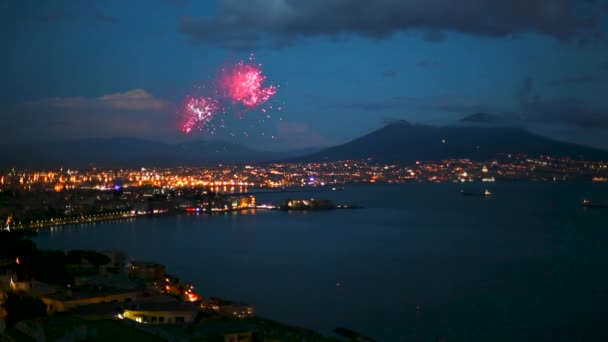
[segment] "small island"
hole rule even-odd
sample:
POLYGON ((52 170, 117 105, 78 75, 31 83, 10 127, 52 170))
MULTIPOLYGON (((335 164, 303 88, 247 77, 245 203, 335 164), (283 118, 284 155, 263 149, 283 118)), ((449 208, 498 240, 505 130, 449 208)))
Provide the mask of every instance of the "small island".
POLYGON ((329 200, 323 199, 287 199, 282 205, 277 208, 280 210, 296 210, 317 211, 322 210, 345 209, 358 209, 363 207, 358 205, 352 204, 343 204, 337 205, 333 202, 329 200))

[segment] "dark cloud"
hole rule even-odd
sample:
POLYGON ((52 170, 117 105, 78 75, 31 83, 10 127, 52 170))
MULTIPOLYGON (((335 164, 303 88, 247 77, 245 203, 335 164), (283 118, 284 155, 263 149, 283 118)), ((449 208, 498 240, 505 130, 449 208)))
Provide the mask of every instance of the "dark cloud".
POLYGON ((608 13, 608 1, 602 0, 586 0, 584 1, 590 4, 597 5, 602 12, 608 13))
POLYGON ((608 129, 608 108, 603 108, 584 103, 575 99, 563 98, 557 98, 546 100, 542 99, 537 93, 532 79, 528 78, 524 83, 518 94, 524 120, 530 123, 537 124, 562 125, 585 129, 608 129))
POLYGON ((525 117, 528 121, 535 123, 561 124, 574 126, 579 128, 588 129, 598 129, 596 128, 608 129, 608 108, 596 108, 572 99, 555 99, 551 101, 541 102, 532 104, 526 108, 525 117))
POLYGON ((95 19, 102 22, 111 23, 118 23, 120 20, 116 17, 98 11, 98 12, 95 13, 95 19))
POLYGON ((598 65, 598 69, 604 71, 608 71, 608 60, 603 62, 598 65))
POLYGON ((417 62, 416 65, 419 68, 425 68, 425 69, 429 68, 433 68, 438 66, 440 64, 436 61, 432 60, 424 60, 417 62))
POLYGON ((396 77, 398 73, 394 70, 386 70, 381 74, 385 77, 388 78, 396 77))
POLYGON ((582 85, 585 85, 597 83, 599 81, 595 76, 587 75, 581 75, 579 76, 562 78, 560 79, 556 79, 550 82, 551 85, 556 86, 582 85))
POLYGON ((475 112, 480 112, 493 111, 494 108, 490 108, 486 105, 480 102, 475 98, 450 94, 444 94, 426 98, 410 99, 404 99, 403 101, 411 104, 417 111, 431 111, 449 113, 469 114, 475 112))
POLYGON ((588 3, 575 0, 512 0, 508 1, 468 0, 411 0, 407 1, 387 0, 310 0, 304 1, 282 0, 220 0, 218 11, 212 16, 183 18, 179 30, 190 37, 193 42, 214 44, 229 48, 243 49, 261 45, 284 46, 300 38, 317 36, 338 37, 353 34, 376 39, 387 37, 395 33, 415 29, 425 32, 424 38, 433 41, 440 41, 445 38, 442 33, 448 31, 494 37, 510 36, 528 32, 534 32, 553 37, 562 41, 572 41, 597 37, 600 33, 599 3, 588 3))

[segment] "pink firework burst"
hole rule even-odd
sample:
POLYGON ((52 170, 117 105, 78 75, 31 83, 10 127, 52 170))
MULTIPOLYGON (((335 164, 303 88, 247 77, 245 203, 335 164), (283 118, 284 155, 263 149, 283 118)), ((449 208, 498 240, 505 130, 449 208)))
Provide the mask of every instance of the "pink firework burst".
POLYGON ((261 106, 274 96, 278 90, 274 85, 263 86, 266 78, 261 69, 261 65, 254 64, 253 56, 251 56, 248 63, 242 61, 230 67, 224 68, 218 82, 219 87, 226 97, 230 99, 234 104, 239 103, 246 107, 246 110, 251 110, 261 106))
POLYGON ((182 125, 182 131, 189 134, 193 129, 197 128, 201 130, 214 118, 214 115, 220 111, 220 106, 217 100, 209 97, 187 97, 184 103, 182 114, 184 118, 184 121, 182 125))

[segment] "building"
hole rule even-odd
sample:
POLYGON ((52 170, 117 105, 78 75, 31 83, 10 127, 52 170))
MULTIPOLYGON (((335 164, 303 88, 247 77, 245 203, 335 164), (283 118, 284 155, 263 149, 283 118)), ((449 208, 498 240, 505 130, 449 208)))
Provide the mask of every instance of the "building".
POLYGON ((224 342, 254 342, 254 337, 253 339, 254 333, 251 331, 245 331, 243 332, 239 332, 227 333, 223 335, 224 339, 224 342))
POLYGON ((277 322, 258 318, 236 319, 225 317, 217 318, 202 319, 189 327, 189 339, 197 341, 249 342, 258 341, 272 342, 287 341, 343 341, 324 336, 311 330, 288 326, 277 322))
POLYGON ((7 329, 0 339, 3 341, 14 341, 18 342, 25 341, 131 341, 154 342, 167 341, 169 338, 162 338, 154 334, 126 324, 128 322, 117 320, 108 320, 88 321, 73 317, 55 317, 50 317, 30 320, 17 323, 13 329, 7 329))
POLYGON ((238 303, 225 300, 218 298, 211 298, 203 304, 205 308, 210 309, 221 315, 236 318, 248 318, 254 316, 254 307, 251 305, 243 303, 238 303))
POLYGON ((88 276, 82 276, 74 278, 74 285, 78 288, 86 287, 103 288, 112 288, 118 290, 133 290, 139 287, 138 286, 137 281, 131 278, 127 274, 121 273, 117 274, 99 274, 88 276))
POLYGON ((144 302, 133 303, 122 313, 122 317, 141 323, 162 325, 165 324, 188 324, 192 323, 200 310, 200 308, 197 304, 176 301, 168 302, 142 301, 144 302))
POLYGON ((126 256, 124 252, 116 250, 111 250, 107 251, 100 252, 110 258, 110 262, 108 264, 101 267, 101 273, 118 273, 124 270, 126 263, 126 256))
POLYGON ((136 299, 140 294, 140 292, 135 290, 120 290, 98 288, 94 289, 79 289, 63 291, 41 296, 39 297, 46 305, 48 314, 52 314, 60 312, 64 312, 80 306, 109 302, 130 302, 136 299))
POLYGON ((289 210, 318 210, 333 209, 336 207, 334 203, 328 200, 314 199, 290 199, 285 202, 282 208, 289 210))
POLYGON ((13 281, 11 278, 10 287, 13 291, 18 291, 27 293, 29 295, 36 297, 50 294, 56 291, 56 287, 48 284, 33 280, 23 281, 13 281))
POLYGON ((222 318, 223 319, 216 319, 204 320, 195 324, 191 328, 192 331, 190 337, 192 340, 205 341, 239 342, 243 342, 264 341, 263 335, 257 334, 259 336, 256 336, 256 330, 257 326, 247 321, 222 318), (261 337, 263 338, 258 338, 254 339, 254 337, 261 337))
POLYGON ((232 197, 228 198, 229 208, 234 210, 235 209, 240 209, 255 208, 256 202, 256 200, 254 196, 239 196, 237 197, 232 197))
POLYGON ((112 302, 103 302, 101 303, 91 304, 79 306, 71 309, 70 314, 77 318, 88 320, 103 320, 105 319, 110 320, 118 318, 122 314, 124 310, 126 303, 112 302))

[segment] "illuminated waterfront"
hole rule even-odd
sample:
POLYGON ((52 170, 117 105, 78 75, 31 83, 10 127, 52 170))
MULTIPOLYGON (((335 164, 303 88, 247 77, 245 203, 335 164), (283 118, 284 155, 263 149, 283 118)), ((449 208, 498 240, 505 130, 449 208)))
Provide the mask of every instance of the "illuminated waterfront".
POLYGON ((144 168, 138 169, 103 169, 73 170, 69 169, 47 170, 9 170, 0 175, 0 188, 15 188, 29 191, 44 190, 60 191, 69 190, 113 190, 119 185, 121 189, 134 188, 181 188, 204 187, 216 192, 245 192, 252 188, 274 188, 304 186, 319 186, 352 183, 460 182, 507 180, 563 180, 584 179, 602 181, 608 180, 608 163, 564 158, 553 158, 548 156, 534 157, 508 154, 488 161, 475 161, 467 159, 454 159, 430 162, 417 162, 413 165, 383 164, 376 163, 372 160, 349 160, 330 162, 302 163, 275 163, 255 165, 218 165, 211 167, 144 168))
POLYGON ((0 222, 4 222, 1 227, 26 228, 88 222, 119 218, 170 213, 197 212, 218 212, 256 208, 255 195, 271 191, 299 192, 314 189, 319 192, 340 189, 343 184, 376 183, 391 184, 414 183, 493 183, 497 181, 550 181, 554 182, 584 180, 600 183, 608 179, 608 163, 545 157, 532 158, 522 155, 505 155, 500 158, 483 162, 466 159, 453 159, 434 162, 418 162, 410 166, 375 163, 371 160, 349 160, 334 162, 265 164, 255 165, 221 165, 203 168, 154 168, 103 170, 92 169, 84 170, 61 169, 53 171, 42 171, 12 170, 0 175, 0 222))

